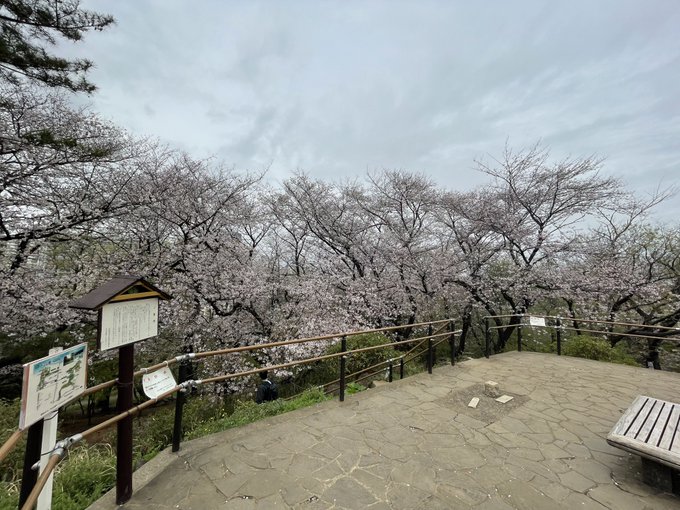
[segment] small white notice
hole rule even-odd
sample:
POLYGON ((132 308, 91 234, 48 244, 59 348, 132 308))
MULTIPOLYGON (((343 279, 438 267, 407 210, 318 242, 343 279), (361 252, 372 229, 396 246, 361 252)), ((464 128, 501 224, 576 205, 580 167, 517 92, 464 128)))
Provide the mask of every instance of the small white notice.
POLYGON ((29 363, 23 366, 23 381, 19 428, 23 429, 39 421, 69 401, 77 397, 84 391, 86 386, 87 344, 84 343, 29 363))
POLYGON ((503 395, 495 399, 498 402, 503 403, 503 404, 508 402, 514 398, 515 397, 507 395, 503 395))
POLYGON ((176 384, 173 374, 167 366, 160 369, 143 375, 142 380, 143 390, 147 397, 153 399, 174 388, 176 384))
POLYGON ((530 316, 529 319, 529 324, 532 326, 537 326, 544 327, 546 326, 545 319, 542 317, 534 317, 530 316))
POLYGON ((103 306, 101 312, 100 343, 100 350, 106 350, 116 348, 158 335, 158 298, 144 299, 110 303, 103 306))
POLYGON ((472 408, 476 408, 479 403, 480 399, 477 397, 475 397, 471 399, 468 405, 468 407, 472 408))

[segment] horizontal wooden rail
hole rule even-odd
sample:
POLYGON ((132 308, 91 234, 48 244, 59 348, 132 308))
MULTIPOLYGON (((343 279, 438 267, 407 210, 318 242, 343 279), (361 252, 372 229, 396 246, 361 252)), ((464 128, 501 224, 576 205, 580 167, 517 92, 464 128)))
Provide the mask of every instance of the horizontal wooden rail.
MULTIPOLYGON (((630 337, 637 338, 641 338, 661 340, 680 340, 680 338, 668 337, 661 337, 657 336, 645 335, 635 333, 613 332, 599 330, 595 330, 579 328, 568 327, 562 326, 561 329, 568 331, 579 331, 583 332, 596 333, 602 335, 609 335, 630 337)), ((545 327, 551 327, 550 325, 545 327)))
MULTIPOLYGON (((680 327, 665 326, 650 324, 644 324, 625 322, 582 318, 567 316, 537 315, 538 314, 511 314, 507 315, 484 316, 483 319, 505 318, 516 317, 533 317, 547 319, 554 319, 563 321, 603 324, 636 327, 648 329, 658 329, 668 331, 678 331, 680 334, 680 327)), ((503 327, 516 326, 514 325, 508 325, 503 327)))
MULTIPOLYGON (((621 336, 635 338, 642 338, 660 340, 667 340, 680 341, 680 338, 665 336, 660 336, 646 335, 638 333, 631 333, 602 330, 596 330, 581 328, 576 328, 562 325, 558 328, 565 331, 577 331, 589 333, 595 333, 601 335, 608 335, 621 336)), ((488 330, 498 330, 508 328, 515 328, 527 326, 526 324, 508 324, 510 325, 503 326, 489 327, 488 330)), ((559 326, 553 325, 546 325, 544 326, 529 326, 531 327, 553 328, 554 329, 559 326)))
POLYGON ((161 400, 175 393, 185 386, 177 385, 155 398, 133 407, 99 424, 92 427, 81 433, 70 437, 71 441, 67 441, 68 445, 57 449, 50 457, 47 464, 22 508, 22 510, 32 510, 36 503, 37 499, 49 476, 63 457, 65 452, 65 448, 76 442, 86 438, 124 419, 129 416, 134 416, 138 414, 143 410, 155 404, 161 400))
MULTIPOLYGON (((114 425, 127 417, 134 416, 189 385, 210 384, 255 374, 265 371, 291 367, 329 359, 401 345, 442 337, 447 337, 456 332, 448 332, 431 334, 421 337, 321 356, 230 374, 194 381, 188 381, 174 387, 160 395, 135 406, 61 442, 50 457, 47 465, 39 477, 22 510, 32 510, 41 491, 50 475, 64 455, 65 451, 71 444, 87 438, 114 425)), ((200 359, 215 356, 241 352, 246 352, 274 347, 326 340, 377 332, 384 332, 439 324, 450 323, 450 319, 436 321, 350 332, 277 342, 217 350, 183 355, 137 371, 133 375, 138 376, 175 363, 184 359, 200 359)), ((0 461, 9 453, 19 440, 22 431, 16 430, 0 449, 0 461)), ((114 379, 86 389, 85 392, 69 403, 100 390, 113 386, 118 382, 114 379)))
POLYGON ((15 446, 21 437, 23 432, 22 430, 15 430, 12 434, 7 440, 0 448, 0 461, 1 463, 4 459, 15 446))
MULTIPOLYGON (((194 354, 193 359, 197 360, 210 357, 242 352, 247 352, 275 347, 328 340, 345 336, 347 337, 370 333, 381 332, 394 331, 431 325, 446 323, 450 322, 450 318, 449 319, 418 323, 351 332, 343 332, 326 335, 259 344, 247 346, 242 346, 198 353, 194 354)), ((164 367, 176 364, 182 356, 178 356, 151 366, 143 368, 134 372, 134 378, 164 367)), ((113 379, 86 389, 82 394, 65 404, 68 405, 83 397, 102 390, 115 386, 117 379, 113 379)))
MULTIPOLYGON (((400 356, 395 358, 382 361, 359 371, 347 374, 347 379, 352 377, 388 364, 392 361, 404 358, 404 361, 407 362, 424 353, 424 350, 411 356, 410 355, 430 337, 419 337, 411 340, 415 341, 421 340, 419 344, 415 346, 400 356)), ((339 383, 341 379, 337 379, 320 385, 320 388, 325 388, 339 383)), ((447 333, 448 335, 455 334, 460 334, 463 330, 455 330, 447 333)), ((433 344, 436 346, 444 342, 446 340, 442 339, 433 344)), ((377 373, 377 370, 371 373, 377 373)), ((387 346, 390 344, 386 344, 383 346, 387 346)), ((442 327, 438 330, 441 331, 442 327)))

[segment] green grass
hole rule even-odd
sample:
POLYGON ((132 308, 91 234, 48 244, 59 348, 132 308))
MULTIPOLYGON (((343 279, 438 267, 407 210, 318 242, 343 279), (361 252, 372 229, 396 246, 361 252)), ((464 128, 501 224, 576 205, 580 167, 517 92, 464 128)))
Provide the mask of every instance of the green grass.
POLYGON ((326 395, 319 389, 308 389, 296 398, 288 400, 279 399, 274 401, 257 404, 253 401, 238 401, 233 413, 200 423, 194 428, 186 432, 186 439, 192 439, 254 422, 262 419, 313 405, 333 398, 326 395))
MULTIPOLYGON (((55 473, 52 510, 78 510, 86 508, 115 485, 115 453, 111 445, 105 444, 81 445, 70 449, 65 459, 60 463, 55 473)), ((281 399, 259 405, 252 401, 238 401, 232 414, 228 414, 208 398, 190 397, 185 407, 184 417, 185 441, 243 425, 276 415, 313 405, 331 399, 319 389, 310 389, 289 400, 281 399)), ((171 441, 175 406, 169 406, 134 421, 134 453, 137 467, 147 461, 169 445, 171 441)), ((20 444, 1 464, 2 479, 0 483, 0 510, 17 508, 18 504, 22 460, 25 442, 20 444)), ((4 442, 16 427, 18 420, 18 401, 10 403, 0 401, 0 441, 4 442)), ((109 436, 113 444, 113 431, 109 436)))

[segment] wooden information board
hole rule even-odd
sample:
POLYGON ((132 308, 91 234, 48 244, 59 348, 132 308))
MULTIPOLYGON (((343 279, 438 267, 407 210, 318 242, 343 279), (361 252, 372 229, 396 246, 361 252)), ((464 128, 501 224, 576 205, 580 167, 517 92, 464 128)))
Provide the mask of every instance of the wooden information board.
POLYGON ((135 300, 109 303, 104 305, 101 310, 101 324, 99 330, 99 349, 104 350, 116 348, 158 335, 158 298, 135 300))

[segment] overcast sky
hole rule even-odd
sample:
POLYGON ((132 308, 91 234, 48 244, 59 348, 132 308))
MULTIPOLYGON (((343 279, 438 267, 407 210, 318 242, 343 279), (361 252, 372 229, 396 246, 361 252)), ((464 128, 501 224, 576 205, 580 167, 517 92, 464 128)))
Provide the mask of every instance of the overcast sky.
MULTIPOLYGON (((115 15, 118 24, 102 33, 90 33, 75 52, 96 62, 91 78, 100 88, 92 99, 94 109, 134 133, 155 136, 200 157, 212 156, 240 170, 270 168, 268 179, 279 183, 298 168, 325 179, 361 176, 368 170, 387 168, 423 172, 450 189, 469 189, 487 179, 474 170, 474 158, 500 155, 507 139, 512 147, 523 147, 542 139, 556 157, 596 154, 606 157, 604 172, 619 176, 642 194, 680 183, 680 1, 657 1, 409 1, 124 1, 86 0, 84 7, 115 15)), ((680 214, 680 197, 675 197, 657 212, 657 219, 675 222, 680 214)))

